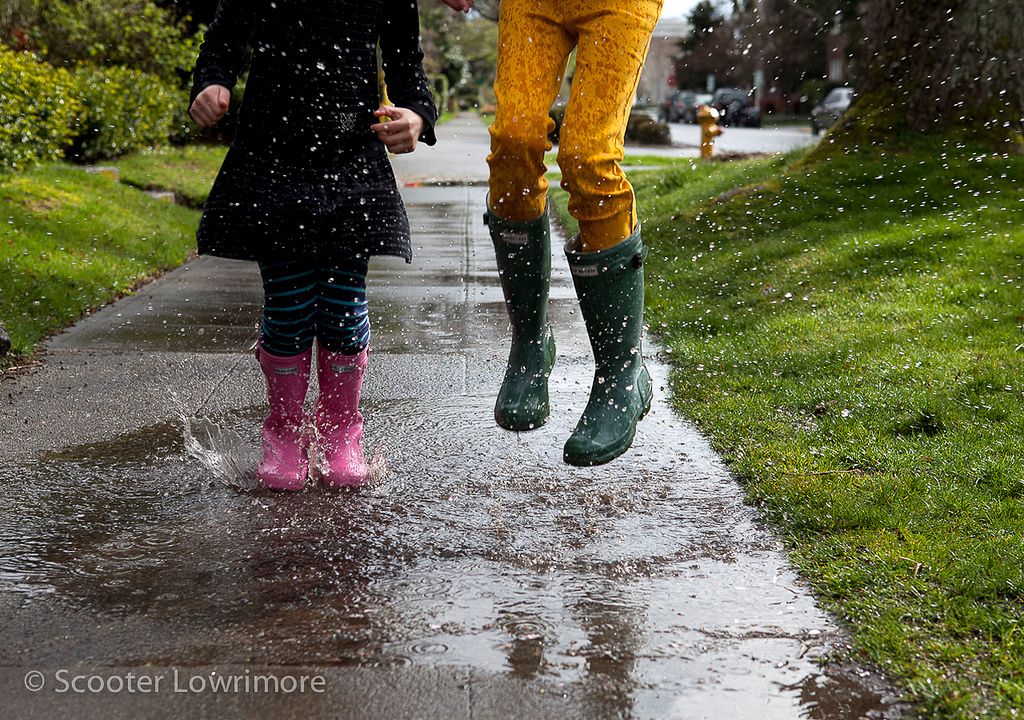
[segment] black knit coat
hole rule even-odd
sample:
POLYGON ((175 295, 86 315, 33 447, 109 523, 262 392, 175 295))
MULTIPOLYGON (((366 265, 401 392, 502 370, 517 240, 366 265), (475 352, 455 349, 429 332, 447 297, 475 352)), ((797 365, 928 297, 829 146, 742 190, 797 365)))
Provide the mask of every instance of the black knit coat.
POLYGON ((240 259, 271 260, 304 257, 326 262, 357 255, 392 254, 411 260, 410 226, 384 146, 369 128, 380 103, 376 52, 379 43, 389 97, 394 105, 416 111, 425 121, 422 141, 433 145, 437 111, 423 71, 416 0, 220 0, 216 15, 206 34, 195 66, 192 100, 205 88, 216 83, 232 89, 253 50, 235 138, 206 203, 197 236, 200 253, 240 259))

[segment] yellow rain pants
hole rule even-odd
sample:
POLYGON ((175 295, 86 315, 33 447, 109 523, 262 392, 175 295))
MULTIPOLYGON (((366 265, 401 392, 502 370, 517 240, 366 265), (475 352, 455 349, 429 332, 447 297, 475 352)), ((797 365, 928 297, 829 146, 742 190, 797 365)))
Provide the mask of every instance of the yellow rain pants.
POLYGON ((637 223, 633 190, 620 166, 626 125, 655 24, 660 14, 663 0, 502 0, 500 7, 498 64, 495 85, 497 104, 495 121, 491 129, 490 180, 490 209, 498 216, 510 220, 531 220, 544 213, 547 187, 544 153, 552 147, 546 138, 553 125, 547 113, 559 92, 570 52, 577 48, 575 71, 560 133, 558 160, 562 173, 562 187, 570 193, 569 211, 579 222, 582 251, 591 252, 613 247, 632 233, 637 223))

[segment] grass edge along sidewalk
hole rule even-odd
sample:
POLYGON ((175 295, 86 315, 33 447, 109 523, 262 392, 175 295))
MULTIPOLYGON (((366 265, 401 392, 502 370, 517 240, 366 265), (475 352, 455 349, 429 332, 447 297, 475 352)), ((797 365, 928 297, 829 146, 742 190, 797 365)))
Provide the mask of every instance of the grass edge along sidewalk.
POLYGON ((198 212, 150 197, 140 191, 66 163, 46 163, 21 172, 0 174, 0 198, 3 202, 5 220, 0 237, 0 316, 12 339, 12 354, 0 361, 0 371, 27 362, 42 339, 69 326, 89 312, 129 292, 163 272, 182 264, 194 250, 194 235, 198 212))
POLYGON ((194 144, 127 155, 113 162, 118 168, 122 182, 143 190, 162 190, 175 192, 178 202, 197 209, 205 202, 228 149, 226 145, 212 145, 194 144))
MULTIPOLYGON (((1024 704, 1024 337, 1021 330, 1024 294, 1024 158, 998 156, 955 139, 916 139, 897 152, 841 155, 811 164, 802 154, 732 163, 692 164, 634 174, 645 240, 650 246, 647 319, 673 361, 673 403, 706 433, 743 483, 749 499, 784 538, 794 561, 826 607, 846 621, 860 656, 888 672, 929 718, 1012 717, 1024 704)), ((565 193, 554 194, 563 219, 565 193)))

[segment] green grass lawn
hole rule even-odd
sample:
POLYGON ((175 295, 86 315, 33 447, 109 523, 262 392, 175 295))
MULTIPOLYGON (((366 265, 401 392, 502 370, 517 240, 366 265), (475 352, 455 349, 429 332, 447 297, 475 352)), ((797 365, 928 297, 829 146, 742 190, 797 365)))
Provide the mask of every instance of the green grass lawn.
MULTIPOLYGON (((621 164, 626 167, 647 169, 678 165, 682 161, 678 158, 639 153, 631 153, 627 152, 624 157, 621 164)), ((552 166, 556 165, 558 155, 554 152, 549 152, 545 154, 544 161, 548 166, 552 166)))
POLYGON ((645 237, 651 248, 648 270, 648 321, 673 361, 673 403, 708 435, 744 485, 749 498, 784 538, 797 565, 827 607, 849 624, 859 654, 889 672, 928 718, 1011 717, 1024 706, 1024 197, 1024 157, 1000 157, 953 141, 921 139, 904 150, 882 154, 848 154, 811 164, 795 156, 729 163, 687 164, 634 176, 645 237))
POLYGON ((0 175, 0 195, 6 220, 0 233, 0 318, 12 338, 14 356, 5 360, 6 367, 23 361, 42 338, 71 324, 88 311, 109 302, 155 274, 181 264, 194 248, 194 235, 199 216, 196 211, 149 198, 142 192, 99 176, 87 174, 81 167, 52 162, 21 173, 0 175))
POLYGON ((205 201, 227 151, 227 146, 197 144, 129 155, 114 161, 120 172, 122 182, 143 189, 173 190, 180 198, 193 207, 199 207, 205 201))

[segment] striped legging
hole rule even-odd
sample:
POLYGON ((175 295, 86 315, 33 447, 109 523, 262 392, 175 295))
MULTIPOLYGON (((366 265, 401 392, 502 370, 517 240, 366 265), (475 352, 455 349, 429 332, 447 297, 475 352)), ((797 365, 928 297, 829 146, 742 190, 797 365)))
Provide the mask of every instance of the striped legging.
POLYGON ((353 258, 340 265, 322 267, 309 260, 294 260, 260 263, 265 296, 261 330, 261 343, 267 352, 280 356, 293 356, 310 349, 315 337, 326 350, 348 355, 356 354, 369 344, 370 332, 366 295, 366 275, 368 266, 366 260, 353 258))

